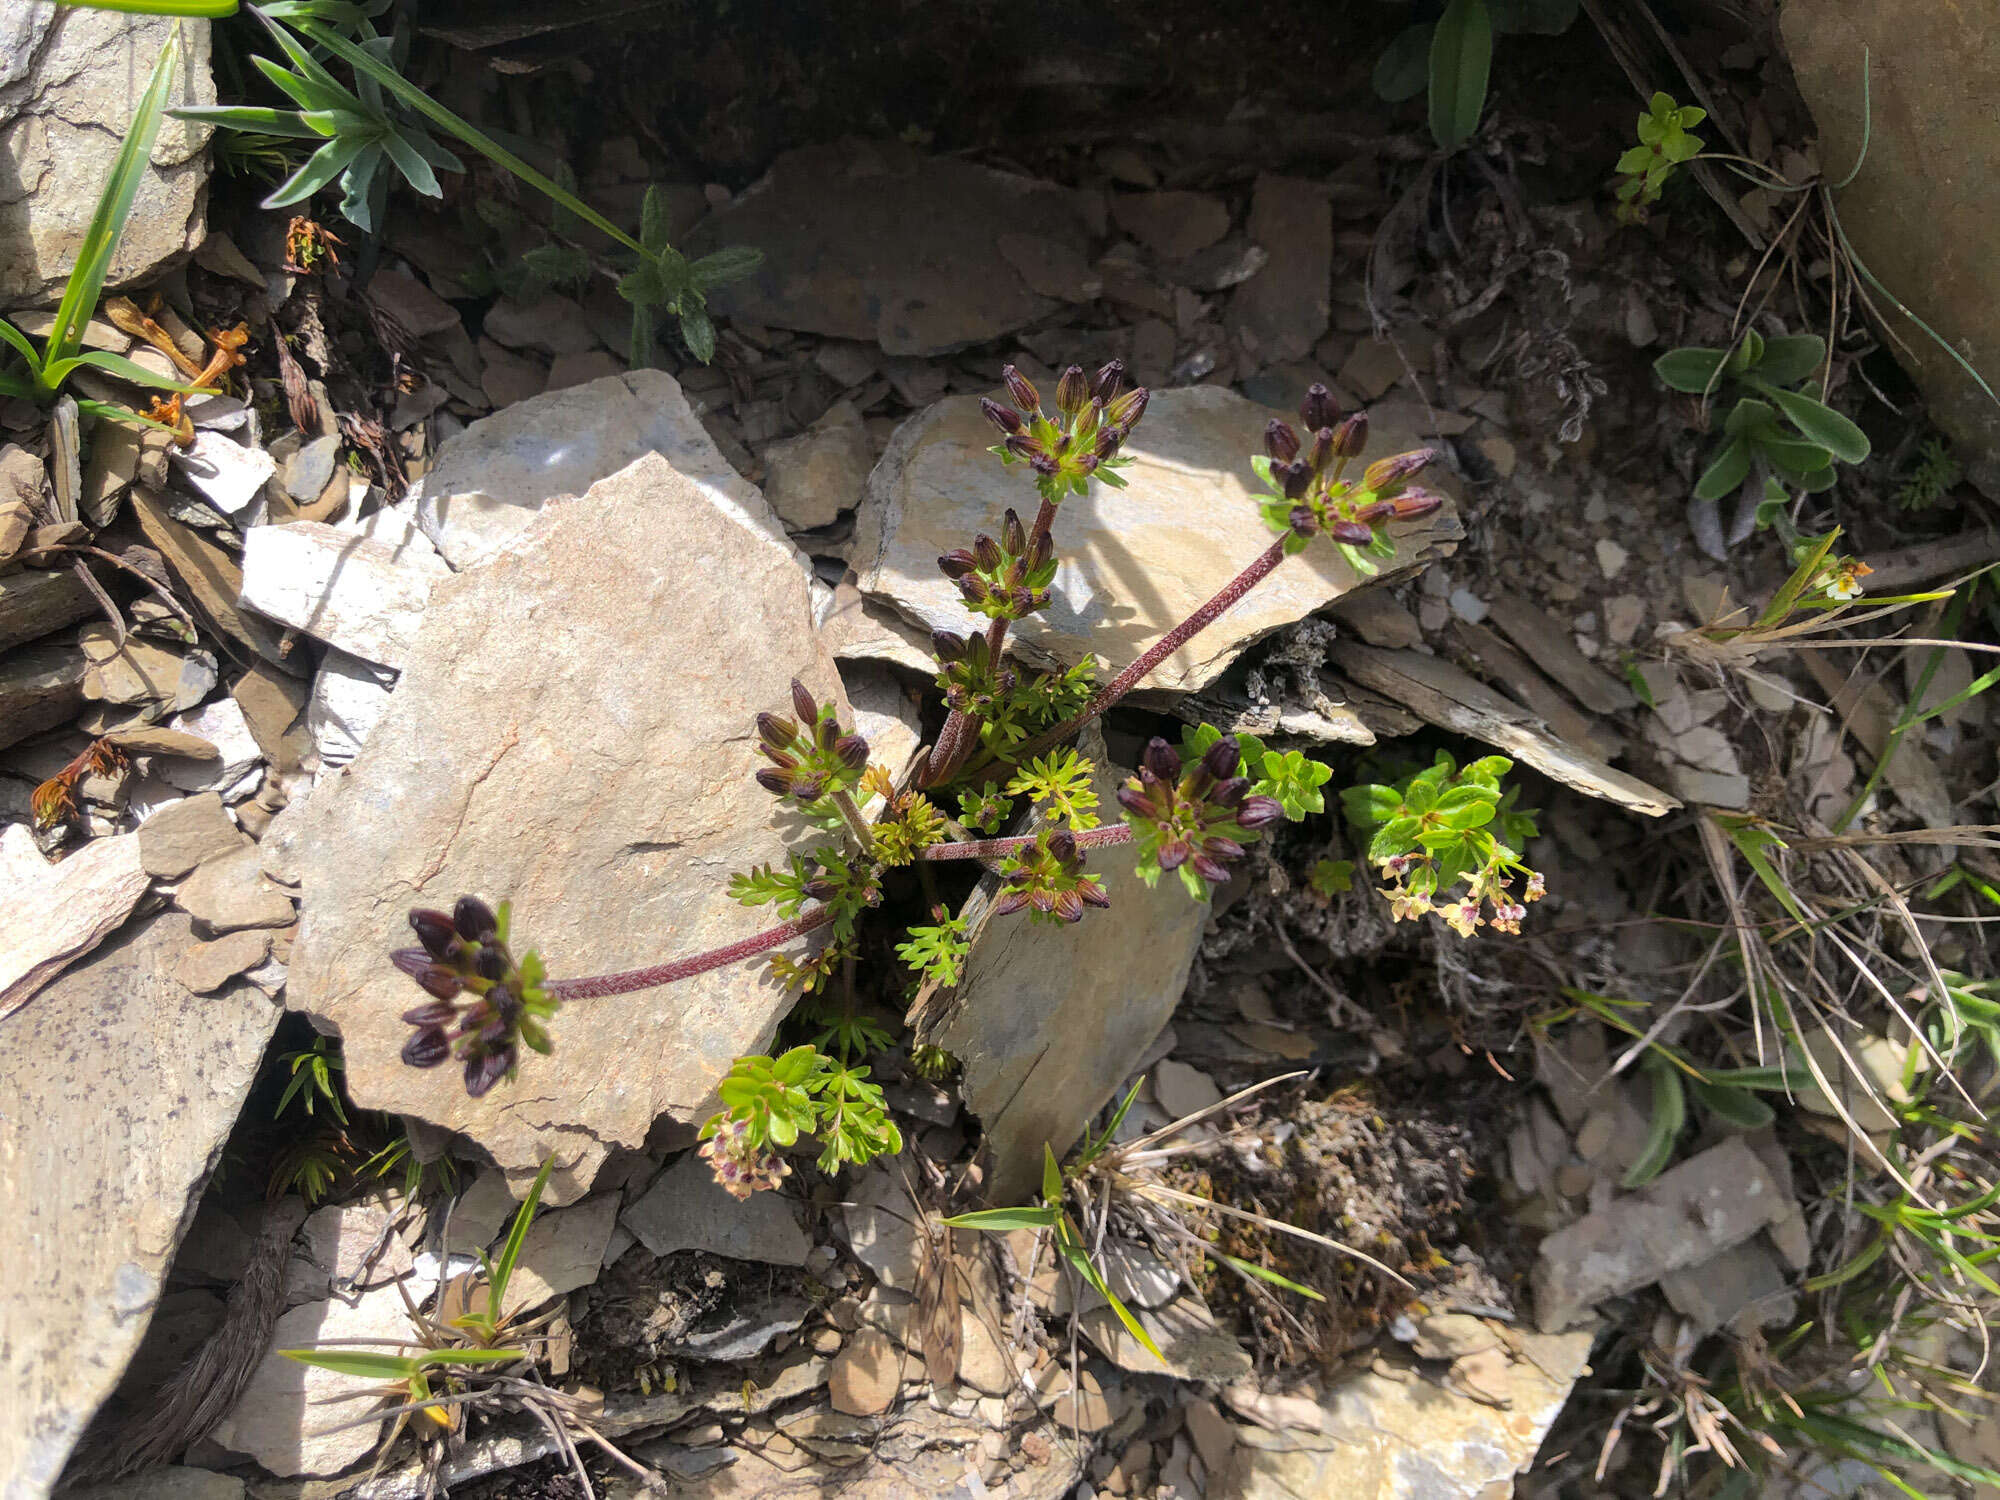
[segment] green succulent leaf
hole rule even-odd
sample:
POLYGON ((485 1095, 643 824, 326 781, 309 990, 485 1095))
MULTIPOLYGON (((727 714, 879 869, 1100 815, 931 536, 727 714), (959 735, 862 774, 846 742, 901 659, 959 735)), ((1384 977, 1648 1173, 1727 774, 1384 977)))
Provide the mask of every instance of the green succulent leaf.
POLYGON ((1429 66, 1429 117, 1432 136, 1441 150, 1452 152, 1469 140, 1476 130, 1485 104, 1492 49, 1492 28, 1486 0, 1450 0, 1432 36, 1429 66))

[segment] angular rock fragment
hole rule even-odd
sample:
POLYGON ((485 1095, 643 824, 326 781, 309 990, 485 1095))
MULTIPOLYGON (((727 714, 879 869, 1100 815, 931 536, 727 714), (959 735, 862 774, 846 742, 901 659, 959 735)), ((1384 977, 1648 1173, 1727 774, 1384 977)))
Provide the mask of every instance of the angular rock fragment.
POLYGON ((1032 291, 997 246, 1003 234, 1033 235, 1082 249, 1086 238, 1078 193, 949 157, 926 157, 893 140, 855 140, 791 151, 779 157, 764 180, 701 225, 683 247, 693 256, 733 244, 756 245, 766 257, 756 274, 710 292, 710 307, 717 315, 847 339, 875 341, 890 355, 930 356, 998 337, 1056 310, 1061 304, 1032 291))
POLYGON ((733 1197, 715 1181, 707 1163, 690 1151, 660 1175, 646 1193, 626 1210, 620 1220, 655 1257, 686 1249, 779 1265, 803 1265, 811 1246, 789 1201, 778 1193, 760 1192, 745 1200, 733 1197))
POLYGON ((1323 183, 1263 173, 1255 184, 1247 228, 1250 239, 1268 253, 1269 259, 1233 293, 1225 318, 1231 334, 1247 356, 1260 366, 1304 359, 1329 325, 1333 239, 1330 201, 1323 183))
POLYGON ((127 919, 150 883, 141 861, 139 837, 129 834, 93 840, 66 860, 52 865, 42 858, 26 825, 12 822, 0 830, 0 910, 7 914, 0 926, 0 1019, 26 1002, 72 962, 89 951, 127 919))
POLYGON ((250 842, 224 809, 220 796, 213 792, 190 796, 163 808, 147 819, 138 832, 138 848, 145 873, 166 880, 180 879, 204 861, 247 847, 250 842))
POLYGON ((287 927, 295 918, 295 909, 291 898, 264 877, 258 852, 252 845, 212 858, 196 868, 175 893, 175 902, 195 919, 205 935, 220 935, 245 929, 287 927))
POLYGON ((667 988, 567 1004, 551 1024, 556 1056, 526 1058, 521 1083, 468 1099, 459 1068, 411 1069, 399 1057, 410 1030, 399 1018, 421 995, 385 956, 408 942, 407 907, 450 904, 462 892, 513 901, 516 951, 539 950, 555 979, 632 968, 742 939, 773 924, 769 909, 747 909, 727 896, 728 874, 782 858, 795 835, 771 795, 754 782, 753 715, 786 708, 793 676, 839 701, 833 663, 813 638, 808 567, 752 488, 735 497, 680 475, 656 454, 535 518, 516 546, 438 585, 387 711, 355 761, 314 790, 286 865, 306 897, 288 990, 289 1002, 341 1030, 352 1098, 469 1134, 518 1181, 557 1154, 550 1205, 577 1198, 612 1144, 640 1145, 661 1113, 694 1124, 713 1107, 713 1089, 736 1056, 763 1049, 791 1000, 756 962, 729 966, 667 988))
MULTIPOLYGON (((1059 563, 1050 606, 1017 627, 1014 638, 1030 653, 1070 663, 1093 651, 1115 672, 1210 598, 1275 540, 1254 503, 1250 455, 1260 452, 1266 422, 1298 415, 1258 406, 1225 389, 1200 387, 1157 392, 1124 451, 1134 458, 1124 491, 1100 487, 1062 506, 1054 532, 1059 563)), ((930 628, 965 631, 975 623, 957 589, 937 568, 937 558, 985 533, 996 535, 1007 507, 1032 518, 1037 497, 1019 467, 1004 468, 988 453, 996 434, 970 394, 949 398, 903 424, 871 477, 867 501, 857 514, 852 556, 862 589, 930 628)), ((1330 546, 1318 545, 1286 561, 1255 590, 1152 672, 1141 687, 1185 692, 1206 686, 1250 643, 1327 605, 1364 584, 1330 546)), ((1399 555, 1384 568, 1391 577, 1449 553, 1461 530, 1450 505, 1421 520, 1392 527, 1399 555)), ((1371 428, 1365 460, 1421 446, 1412 433, 1371 428)))
POLYGON ((446 570, 438 561, 399 560, 383 543, 320 522, 302 521, 282 525, 253 527, 246 536, 240 604, 364 659, 385 666, 400 667, 420 624, 432 586, 446 570))
POLYGON ((117 1383, 148 1324, 175 1250, 241 1107, 280 1012, 258 990, 236 983, 211 996, 192 997, 170 977, 174 956, 191 940, 188 918, 168 912, 140 926, 57 980, 0 1028, 0 1198, 10 1206, 0 1221, 0 1327, 0 1374, 9 1392, 11 1418, 0 1425, 0 1492, 28 1497, 47 1495, 78 1436, 117 1383))
POLYGON ((45 635, 97 613, 95 597, 75 572, 66 566, 57 570, 21 569, 0 576, 0 651, 45 635))

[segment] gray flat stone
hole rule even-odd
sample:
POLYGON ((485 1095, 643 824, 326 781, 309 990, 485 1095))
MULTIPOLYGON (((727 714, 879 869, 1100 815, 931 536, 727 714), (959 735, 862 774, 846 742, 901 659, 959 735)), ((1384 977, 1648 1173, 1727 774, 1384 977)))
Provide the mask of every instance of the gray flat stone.
POLYGON ((176 903, 195 918, 205 935, 219 935, 249 928, 270 928, 291 925, 296 910, 290 897, 263 876, 258 851, 252 845, 210 860, 198 867, 175 893, 176 903))
POLYGON ((246 846, 250 841, 228 815, 217 792, 194 795, 159 810, 139 829, 139 852, 145 872, 160 879, 179 879, 204 861, 246 846))
POLYGON ((28 1500, 47 1495, 82 1430, 115 1386, 138 1345, 161 1293, 163 1278, 250 1086, 280 1011, 251 986, 235 983, 213 997, 192 997, 169 977, 173 956, 191 937, 188 918, 168 912, 139 926, 51 984, 0 1028, 0 1199, 10 1206, 0 1221, 0 1328, 0 1377, 9 1393, 9 1419, 0 1425, 0 1493, 28 1500))
POLYGON ((622 1215, 621 1221, 655 1257, 690 1248, 733 1258, 782 1265, 803 1265, 811 1247, 792 1204, 777 1192, 757 1192, 746 1200, 736 1199, 715 1183, 707 1162, 691 1151, 660 1175, 649 1190, 622 1215))

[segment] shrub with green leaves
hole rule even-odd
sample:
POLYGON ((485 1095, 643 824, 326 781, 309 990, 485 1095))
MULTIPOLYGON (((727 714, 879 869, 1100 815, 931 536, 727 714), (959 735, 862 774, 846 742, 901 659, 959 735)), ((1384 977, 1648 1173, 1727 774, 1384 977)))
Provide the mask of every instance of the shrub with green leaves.
POLYGON ((1381 871, 1394 920, 1415 919, 1433 910, 1458 934, 1467 938, 1483 923, 1503 932, 1518 933, 1528 904, 1544 895, 1544 877, 1524 864, 1520 852, 1537 832, 1535 813, 1514 808, 1519 788, 1502 789, 1501 780, 1513 766, 1506 756, 1485 756, 1460 769, 1450 755, 1440 750, 1433 766, 1393 784, 1364 784, 1347 788, 1340 796, 1348 821, 1370 835, 1365 858, 1381 871), (1523 882, 1518 902, 1512 888, 1516 878, 1523 882))
POLYGON ((1722 438, 1693 489, 1696 500, 1717 501, 1735 492, 1756 475, 1808 492, 1829 490, 1835 482, 1834 462, 1858 463, 1868 457, 1871 445, 1860 427, 1801 388, 1826 361, 1826 342, 1815 334, 1764 337, 1750 328, 1730 350, 1682 346, 1657 359, 1654 370, 1670 389, 1709 398, 1727 386, 1739 393, 1723 422, 1722 438))
MULTIPOLYGON (((1102 685, 1091 657, 1063 669, 1025 670, 1004 655, 1009 628, 1048 607, 1061 506, 1128 462, 1121 449, 1148 406, 1115 360, 1091 377, 1074 365, 1059 377, 1052 404, 1012 366, 1003 375, 1011 406, 984 401, 1002 463, 1026 469, 1040 500, 1032 523, 1008 509, 998 530, 938 560, 980 628, 933 635, 945 722, 901 783, 829 702, 794 684, 790 714, 756 717, 757 781, 825 835, 810 847, 729 878, 728 894, 745 905, 774 907, 779 925, 727 947, 623 974, 549 981, 534 953, 515 960, 506 947, 507 913, 466 897, 454 913, 412 912, 421 945, 394 958, 432 997, 405 1018, 418 1029, 404 1057, 416 1067, 462 1060, 469 1088, 480 1093, 516 1071, 522 1046, 543 1051, 558 1006, 652 988, 763 954, 773 978, 806 998, 792 1019, 812 1040, 737 1060, 718 1090, 719 1110, 703 1127, 701 1152, 727 1190, 740 1196, 779 1184, 790 1170, 784 1154, 814 1139, 823 1173, 899 1151, 902 1142, 866 1060, 894 1046, 887 1029, 859 1006, 853 970, 874 945, 864 925, 879 908, 926 911, 892 948, 916 991, 961 983, 971 955, 970 923, 931 891, 939 861, 979 861, 993 880, 986 918, 1066 925, 1119 903, 1120 893, 1089 866, 1092 850, 1132 843, 1142 883, 1173 873, 1193 899, 1207 900, 1269 828, 1325 812, 1330 766, 1305 754, 1199 724, 1176 745, 1155 737, 1114 793, 1118 820, 1106 823, 1101 769, 1076 738, 1157 666, 1296 553, 1322 539, 1358 563, 1395 554, 1388 524, 1437 509, 1442 498, 1414 484, 1434 455, 1425 449, 1380 460, 1353 482, 1342 475, 1365 438, 1365 416, 1342 417, 1325 386, 1312 386, 1300 407, 1307 435, 1273 421, 1251 466, 1272 491, 1258 501, 1277 538, 1231 582, 1102 685)), ((1497 790, 1507 762, 1492 756, 1457 774, 1445 768, 1391 794, 1397 838, 1408 799, 1411 848, 1425 848, 1412 888, 1438 893, 1462 877, 1495 905, 1494 925, 1513 929, 1507 879, 1525 870, 1485 825, 1496 821, 1514 843, 1533 828, 1497 790)), ((911 1047, 909 1070, 929 1078, 949 1073, 950 1057, 920 1043, 911 1047)))

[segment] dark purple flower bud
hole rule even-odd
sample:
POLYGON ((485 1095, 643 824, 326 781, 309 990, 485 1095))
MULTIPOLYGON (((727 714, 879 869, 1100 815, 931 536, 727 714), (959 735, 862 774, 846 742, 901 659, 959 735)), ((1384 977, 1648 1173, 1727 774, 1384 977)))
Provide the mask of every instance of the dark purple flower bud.
POLYGON ((1092 380, 1091 393, 1094 399, 1102 403, 1108 403, 1118 396, 1122 387, 1126 371, 1122 360, 1114 358, 1101 367, 1092 380))
POLYGON ((1090 385, 1081 366, 1072 365, 1066 368, 1059 379, 1056 394, 1056 403, 1059 411, 1072 418, 1081 411, 1090 399, 1090 385))
POLYGON ((1298 436, 1290 425, 1278 419, 1272 419, 1267 425, 1264 436, 1264 444, 1267 453, 1274 463, 1289 465, 1298 455, 1300 448, 1298 436))
POLYGON ((978 568, 988 571, 996 570, 1003 564, 1004 556, 1000 544, 989 535, 983 534, 977 537, 973 550, 973 556, 978 568))
POLYGON ((1108 425, 1127 436, 1132 431, 1142 418, 1150 400, 1150 391, 1144 387, 1138 387, 1117 396, 1108 402, 1105 413, 1105 420, 1108 425))
POLYGON ((1040 397, 1036 388, 1012 363, 1003 367, 1003 379, 1010 396, 1022 412, 1032 414, 1040 409, 1040 397))
POLYGON ((1020 557, 1027 549, 1027 530, 1017 512, 1010 508, 1003 513, 1001 545, 1008 554, 1020 557))
POLYGON ((1312 445, 1307 457, 1307 463, 1315 475, 1323 473, 1334 455, 1334 430, 1330 427, 1321 427, 1314 432, 1312 445))
POLYGON ((1052 908, 1053 914, 1065 922, 1073 924, 1081 920, 1084 913, 1082 896, 1075 890, 1066 890, 1055 894, 1052 908))
POLYGON ((1240 747, 1233 736, 1225 736, 1209 747, 1202 759, 1202 768, 1212 778, 1218 781, 1225 780, 1234 774, 1240 758, 1240 747))
POLYGON ((484 942, 497 935, 497 918, 491 907, 478 898, 468 895, 459 898, 454 907, 453 924, 458 934, 468 941, 484 942))
POLYGON ((402 1013, 401 1019, 404 1023, 422 1028, 429 1027, 442 1027, 457 1019, 458 1008, 449 1002, 437 1000, 402 1013))
POLYGON ((1246 829, 1255 830, 1280 821, 1284 816, 1283 806, 1275 798, 1262 795, 1246 796, 1237 811, 1235 822, 1246 829))
POLYGON ((1223 809, 1233 809, 1239 806, 1247 794, 1252 783, 1248 777, 1234 776, 1219 782, 1208 795, 1207 801, 1223 809))
POLYGON ((824 777, 816 774, 798 776, 793 783, 791 793, 795 799, 802 803, 817 801, 824 791, 824 777))
POLYGON ((1371 544, 1373 538, 1373 531, 1366 523, 1349 520, 1336 520, 1329 527, 1329 535, 1337 542, 1358 546, 1371 544))
POLYGON ((430 957, 442 960, 451 958, 460 942, 451 915, 434 909, 414 908, 409 913, 409 923, 430 957))
POLYGON ((755 779, 758 784, 774 794, 783 797, 791 791, 794 780, 794 771, 782 768, 765 768, 755 772, 755 779))
POLYGON ((1307 428, 1313 430, 1331 427, 1340 420, 1339 408, 1328 388, 1323 384, 1317 382, 1310 386, 1300 407, 1300 414, 1307 428))
POLYGON ((814 698, 801 681, 795 678, 791 684, 791 695, 795 712, 802 725, 811 726, 816 725, 819 715, 819 708, 814 698))
POLYGON ((1045 532, 1034 539, 1028 548, 1025 560, 1028 568, 1032 570, 1041 568, 1052 560, 1054 545, 1052 537, 1049 533, 1045 532))
POLYGON ((957 549, 938 558, 938 566, 943 575, 955 582, 974 571, 978 564, 976 558, 968 549, 957 549))
POLYGON ((1379 500, 1355 509, 1351 518, 1366 525, 1372 526, 1395 515, 1397 501, 1379 500))
POLYGON ((1021 413, 989 398, 981 397, 980 404, 982 413, 1005 435, 1019 433, 1024 429, 1025 421, 1021 413))
POLYGON ((802 892, 812 899, 824 901, 829 899, 838 893, 838 886, 835 881, 817 876, 802 883, 802 892))
POLYGON ((1292 508, 1288 514, 1288 522, 1293 531, 1301 536, 1309 537, 1317 532, 1317 521, 1310 507, 1299 505, 1292 508))
POLYGON ((933 631, 932 640, 934 653, 941 662, 955 663, 963 659, 966 653, 966 639, 958 634, 945 630, 939 629, 933 631))
POLYGON ((1282 493, 1287 499, 1296 500, 1303 498, 1310 487, 1314 476, 1309 464, 1297 460, 1282 469, 1282 493))
POLYGON ((1245 852, 1243 846, 1235 841, 1219 835, 1215 835, 1204 839, 1202 846, 1204 852, 1215 859, 1226 862, 1241 859, 1245 852))
POLYGON ((1344 419, 1336 426, 1333 447, 1334 458, 1351 459, 1360 455, 1365 447, 1368 435, 1369 421, 1366 412, 1356 412, 1344 419))
POLYGON ((1392 495, 1431 463, 1436 455, 1429 449, 1417 449, 1383 458, 1370 465, 1364 475, 1362 487, 1381 496, 1392 495))
POLYGON ((1030 466, 1035 473, 1047 477, 1057 476, 1060 472, 1060 463, 1052 456, 1044 451, 1038 453, 1029 460, 1030 466))
POLYGON ((402 1062, 417 1068, 432 1068, 440 1065, 448 1059, 450 1052, 450 1042, 444 1031, 435 1027, 427 1027, 412 1034, 406 1041, 401 1051, 402 1062))
POLYGON ((1193 852, 1192 848, 1184 839, 1173 839, 1162 844, 1158 852, 1158 862, 1162 870, 1171 871, 1177 869, 1189 859, 1193 852))
POLYGON ((967 576, 954 580, 955 584, 968 604, 976 608, 988 599, 990 592, 988 587, 978 576, 967 576))
POLYGON ((1080 473, 1086 476, 1094 472, 1095 468, 1099 466, 1102 461, 1094 451, 1083 455, 1074 460, 1075 466, 1080 473))
POLYGON ((390 956, 392 964, 411 978, 428 993, 440 1000, 450 1000, 458 995, 462 987, 459 977, 454 970, 431 959, 428 953, 420 948, 408 948, 393 951, 390 956))
POLYGON ((493 1011, 499 1024, 509 1029, 518 1021, 522 1008, 522 1001, 511 986, 502 984, 490 989, 484 999, 485 1004, 493 1011))
POLYGON ((775 748, 789 747, 796 737, 798 726, 791 720, 765 712, 760 712, 754 719, 759 738, 765 745, 775 748))
POLYGON ((1180 773, 1180 756, 1164 738, 1154 737, 1147 744, 1142 761, 1143 768, 1161 781, 1176 781, 1180 773))
POLYGON ((1087 903, 1101 909, 1109 909, 1112 904, 1109 894, 1095 879, 1081 882, 1077 888, 1078 895, 1087 903))
POLYGON ((868 741, 862 735, 850 733, 837 739, 833 747, 834 753, 841 763, 850 770, 859 770, 865 767, 869 751, 868 741))
POLYGON ((1046 453, 1041 443, 1026 434, 1015 434, 1005 439, 1003 445, 1010 454, 1034 462, 1046 458, 1046 453))
POLYGON ((1078 851, 1073 834, 1066 830, 1051 833, 1046 845, 1049 852, 1059 863, 1066 866, 1080 862, 1078 851))
POLYGON ((1104 429, 1097 437, 1093 451, 1100 462, 1116 455, 1126 435, 1125 430, 1115 427, 1104 429))
POLYGON ((1115 793, 1115 797, 1122 807, 1143 818, 1158 819, 1162 810, 1157 802, 1142 789, 1128 784, 1120 786, 1115 793))
POLYGON ((1223 864, 1205 853, 1197 853, 1192 856, 1191 863, 1198 874, 1205 880, 1212 884, 1222 884, 1228 880, 1230 874, 1223 864))
POLYGON ((479 977, 491 981, 499 981, 505 977, 506 965, 504 955, 494 946, 481 946, 474 961, 474 968, 479 977))
POLYGON ((467 1094, 473 1098, 484 1097, 514 1066, 516 1054, 513 1047, 505 1047, 468 1057, 465 1068, 465 1083, 467 1094))
POLYGON ((1433 513, 1443 505, 1444 498, 1435 492, 1419 489, 1412 489, 1396 497, 1393 503, 1394 512, 1397 518, 1405 520, 1414 519, 1433 513))

